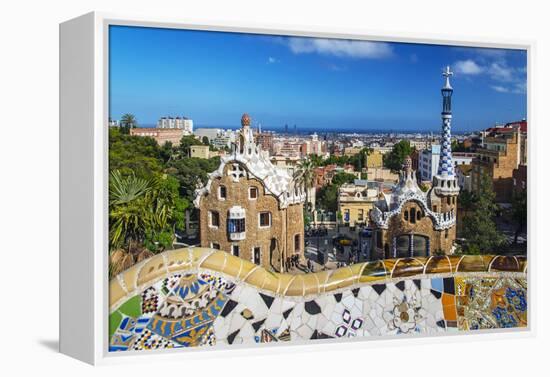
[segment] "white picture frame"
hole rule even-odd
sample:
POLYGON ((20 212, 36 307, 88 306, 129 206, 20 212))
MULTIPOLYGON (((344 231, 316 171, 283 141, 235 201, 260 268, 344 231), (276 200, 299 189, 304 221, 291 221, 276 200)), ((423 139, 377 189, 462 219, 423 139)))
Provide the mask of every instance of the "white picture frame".
MULTIPOLYGON (((108 117, 108 29, 110 25, 122 25, 282 35, 324 37, 380 41, 421 43, 460 46, 525 49, 527 53, 527 77, 528 115, 533 113, 532 88, 532 58, 535 48, 535 42, 523 40, 472 38, 379 32, 341 28, 323 30, 312 27, 292 27, 277 25, 261 25, 224 22, 209 24, 186 20, 135 17, 115 14, 93 12, 60 24, 60 352, 91 364, 107 364, 154 357, 158 359, 223 357, 234 355, 257 355, 288 352, 296 346, 308 351, 329 347, 344 349, 351 347, 378 347, 383 342, 390 342, 393 337, 379 337, 375 343, 355 340, 344 342, 317 342, 313 344, 291 344, 256 348, 234 347, 230 349, 199 349, 156 351, 139 354, 131 353, 125 354, 108 352, 108 205, 108 131, 106 126, 108 117)), ((532 293, 529 289, 528 328, 522 329, 487 331, 460 336, 421 336, 411 340, 400 338, 402 342, 414 341, 420 343, 433 342, 464 341, 460 338, 499 336, 504 337, 532 336, 534 332, 534 307, 537 303, 531 300, 532 293)), ((529 242, 528 259, 531 266, 537 262, 529 242)), ((534 218, 531 206, 532 190, 529 186, 529 219, 534 218)), ((528 275, 529 287, 534 280, 535 269, 530 269, 528 275)), ((537 125, 532 124, 529 131, 533 140, 536 136, 537 125)), ((529 151, 530 160, 534 154, 532 142, 529 151)), ((532 228, 530 220, 528 234, 532 237, 532 228)), ((532 165, 528 165, 528 175, 532 174, 532 165)))

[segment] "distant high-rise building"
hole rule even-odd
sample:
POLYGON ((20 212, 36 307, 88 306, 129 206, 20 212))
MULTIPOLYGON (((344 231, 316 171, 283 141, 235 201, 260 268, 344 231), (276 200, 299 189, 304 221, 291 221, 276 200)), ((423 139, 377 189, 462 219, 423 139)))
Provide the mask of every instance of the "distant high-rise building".
POLYGON ((158 120, 157 124, 157 128, 166 129, 183 129, 185 134, 193 134, 193 121, 186 117, 163 117, 158 120))

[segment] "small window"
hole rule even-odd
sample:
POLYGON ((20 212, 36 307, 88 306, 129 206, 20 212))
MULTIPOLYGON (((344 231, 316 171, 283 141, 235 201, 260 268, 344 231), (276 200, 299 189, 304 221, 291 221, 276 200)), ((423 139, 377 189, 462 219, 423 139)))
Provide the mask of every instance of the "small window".
POLYGON ((219 186, 219 192, 218 196, 220 200, 225 200, 227 197, 227 190, 225 186, 219 186))
POLYGON ((432 212, 437 212, 437 207, 438 206, 434 205, 432 210, 434 211, 432 212))
POLYGON ((258 188, 256 187, 250 187, 249 190, 249 199, 253 200, 257 199, 258 195, 258 188))
POLYGON ((417 211, 416 215, 416 219, 419 221, 420 220, 422 215, 421 212, 422 211, 417 211))
POLYGON ((240 251, 240 249, 238 245, 232 245, 232 254, 237 257, 239 257, 240 251))
POLYGON ((211 248, 218 250, 220 250, 220 246, 219 243, 211 243, 211 248))
POLYGON ((416 208, 411 208, 410 211, 410 219, 411 223, 416 223, 416 208))
POLYGON ((261 248, 259 247, 254 247, 253 250, 253 263, 258 265, 261 264, 261 248))
POLYGON ((408 221, 409 217, 409 213, 410 212, 406 211, 404 213, 404 220, 407 221, 408 221))
POLYGON ((218 228, 220 224, 220 219, 219 212, 215 211, 210 211, 209 214, 209 225, 212 227, 218 228))
POLYGON ((259 226, 262 227, 270 227, 271 225, 271 213, 269 212, 261 212, 259 215, 259 226))
POLYGON ((446 229, 445 232, 445 239, 449 238, 448 237, 448 229, 446 229))

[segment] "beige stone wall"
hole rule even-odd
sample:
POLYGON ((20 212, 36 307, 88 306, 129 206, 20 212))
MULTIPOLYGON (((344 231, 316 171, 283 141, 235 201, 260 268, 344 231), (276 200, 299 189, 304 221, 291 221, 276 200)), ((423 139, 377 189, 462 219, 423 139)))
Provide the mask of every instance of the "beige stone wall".
POLYGON ((497 202, 510 202, 512 198, 513 186, 513 171, 518 167, 521 158, 520 147, 518 143, 518 134, 516 133, 511 139, 507 140, 505 152, 488 151, 482 149, 477 151, 482 159, 477 159, 472 162, 473 167, 472 172, 472 190, 479 192, 481 180, 481 175, 486 174, 493 179, 493 188, 495 192, 497 202), (489 161, 484 161, 482 157, 487 157, 489 161))
POLYGON ((210 158, 210 153, 209 149, 210 147, 206 145, 196 145, 190 147, 190 157, 197 158, 207 159, 210 158))
POLYGON ((377 151, 373 151, 370 155, 367 156, 367 167, 370 168, 382 168, 383 166, 383 155, 381 152, 377 151))
POLYGON ((354 227, 356 223, 362 223, 367 224, 369 220, 369 213, 373 206, 373 202, 361 201, 355 201, 357 202, 349 201, 341 201, 339 204, 339 210, 342 214, 342 220, 344 223, 344 214, 347 209, 350 213, 349 225, 354 227), (359 221, 359 213, 361 209, 363 212, 363 219, 359 221))
POLYGON ((298 253, 303 260, 304 252, 304 234, 303 211, 303 204, 293 205, 288 207, 286 211, 286 237, 282 236, 285 240, 286 238, 287 252, 286 256, 290 256, 296 253, 298 253), (300 239, 299 246, 299 250, 295 250, 294 237, 299 234, 300 239))
POLYGON ((213 180, 210 192, 202 197, 200 205, 200 233, 201 247, 212 247, 213 242, 219 244, 221 250, 232 253, 232 245, 239 245, 239 257, 253 262, 253 247, 261 247, 261 264, 264 268, 279 270, 281 266, 281 258, 285 255, 286 249, 293 253, 293 235, 299 233, 301 237, 301 251, 303 255, 303 233, 304 229, 303 222, 302 205, 293 205, 285 209, 279 209, 278 201, 273 195, 266 193, 264 187, 260 181, 256 179, 240 178, 239 182, 234 182, 227 172, 231 164, 225 167, 223 177, 213 180), (230 241, 227 229, 228 212, 231 207, 237 205, 246 209, 246 239, 239 241, 230 241), (259 212, 270 211, 272 219, 270 228, 259 228, 259 212), (209 211, 218 211, 220 216, 220 225, 217 229, 209 225, 209 211), (225 185, 227 192, 227 198, 223 200, 218 199, 219 185, 225 185), (259 196, 254 200, 249 199, 249 187, 257 187, 259 196))
POLYGON ((165 142, 171 142, 175 146, 179 145, 180 141, 184 134, 184 129, 173 129, 151 128, 134 128, 130 130, 130 135, 134 136, 151 137, 156 140, 158 144, 162 146, 165 142))

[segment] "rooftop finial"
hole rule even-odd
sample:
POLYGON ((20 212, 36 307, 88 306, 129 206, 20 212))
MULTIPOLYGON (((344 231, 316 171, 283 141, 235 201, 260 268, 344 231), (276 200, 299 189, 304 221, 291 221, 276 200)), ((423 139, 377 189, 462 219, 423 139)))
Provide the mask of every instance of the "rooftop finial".
POLYGON ((452 87, 450 84, 450 78, 453 74, 453 72, 451 70, 450 66, 447 65, 444 71, 443 72, 443 76, 444 76, 446 80, 445 84, 444 89, 452 89, 452 87))

